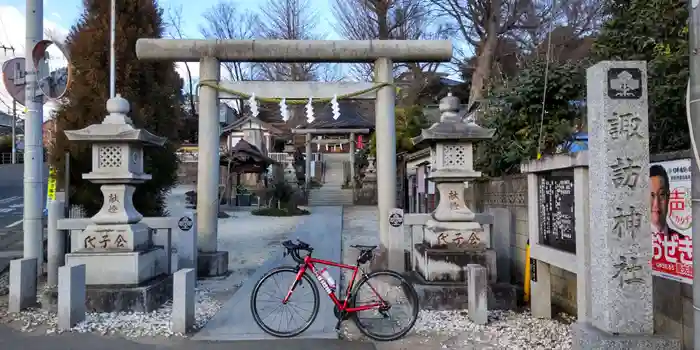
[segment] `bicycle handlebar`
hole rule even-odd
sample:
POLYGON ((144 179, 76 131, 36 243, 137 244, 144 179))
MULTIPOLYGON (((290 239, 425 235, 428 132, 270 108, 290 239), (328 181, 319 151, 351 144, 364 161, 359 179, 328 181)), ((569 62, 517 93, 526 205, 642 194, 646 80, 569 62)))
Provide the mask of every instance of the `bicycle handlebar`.
POLYGON ((304 259, 299 254, 299 250, 303 250, 310 254, 313 252, 313 248, 308 244, 298 239, 296 244, 290 240, 282 242, 282 244, 286 250, 285 255, 288 253, 293 259, 293 260, 299 264, 304 264, 304 259))

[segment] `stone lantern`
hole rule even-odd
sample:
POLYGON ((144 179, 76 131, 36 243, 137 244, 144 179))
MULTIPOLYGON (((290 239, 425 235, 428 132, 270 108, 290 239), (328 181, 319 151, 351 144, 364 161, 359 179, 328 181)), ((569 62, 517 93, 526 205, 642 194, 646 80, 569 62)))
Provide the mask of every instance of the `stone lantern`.
POLYGON ((297 184, 298 180, 295 165, 295 157, 296 149, 293 144, 289 143, 285 145, 283 152, 287 154, 286 155, 285 163, 286 163, 284 170, 284 178, 288 183, 293 184, 297 184))
MULTIPOLYGON (((80 130, 64 131, 69 141, 83 141, 92 143, 92 171, 83 175, 83 178, 100 185, 103 196, 103 205, 100 211, 91 218, 92 223, 83 231, 71 238, 72 253, 66 255, 66 265, 86 264, 86 283, 88 287, 88 300, 91 296, 89 286, 98 286, 107 293, 115 294, 124 291, 128 293, 130 288, 143 288, 146 281, 153 282, 155 277, 166 274, 166 266, 159 266, 166 254, 162 248, 153 246, 151 231, 147 225, 140 222, 143 217, 134 207, 132 199, 136 185, 151 179, 151 175, 144 173, 143 164, 143 146, 148 145, 162 146, 166 139, 152 134, 145 130, 134 128, 131 120, 127 115, 130 109, 129 102, 119 95, 107 101, 106 107, 108 114, 101 124, 94 124, 80 130), (104 286, 122 286, 115 289, 104 286)), ((110 309, 109 305, 95 305, 94 309, 110 309)), ((114 305, 113 309, 120 310, 124 305, 114 305)))
POLYGON ((491 139, 495 130, 482 128, 471 121, 464 122, 459 114, 460 102, 458 98, 449 94, 439 104, 441 115, 440 121, 427 129, 423 129, 420 135, 413 139, 414 145, 430 147, 431 169, 426 178, 434 182, 439 196, 439 203, 425 227, 423 241, 414 246, 415 267, 422 278, 427 282, 466 282, 466 264, 492 265, 488 261, 494 253, 490 248, 490 240, 479 223, 475 221, 475 215, 466 205, 464 197, 465 183, 480 177, 481 173, 473 169, 473 145, 475 141, 491 139))

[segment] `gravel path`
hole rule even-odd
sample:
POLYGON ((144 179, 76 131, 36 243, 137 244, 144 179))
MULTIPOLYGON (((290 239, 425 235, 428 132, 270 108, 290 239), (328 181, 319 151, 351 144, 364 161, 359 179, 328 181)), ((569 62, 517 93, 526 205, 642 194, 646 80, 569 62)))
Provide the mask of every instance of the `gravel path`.
MULTIPOLYGON (((254 271, 268 259, 281 252, 280 242, 287 238, 294 230, 301 217, 257 217, 246 211, 228 212, 231 217, 219 220, 218 248, 229 252, 229 275, 224 278, 201 280, 197 283, 195 314, 197 328, 201 328, 220 308, 223 300, 227 300, 254 271)), ((170 329, 171 304, 167 304, 152 313, 88 313, 86 321, 75 327, 72 331, 80 333, 93 333, 134 338, 138 341, 161 343, 163 338, 175 335, 170 329)), ((0 323, 25 332, 53 334, 57 333, 55 313, 39 309, 29 310, 16 314, 7 313, 7 295, 0 297, 0 323)), ((171 216, 180 216, 184 208, 184 193, 189 189, 180 187, 174 190, 168 201, 168 209, 171 216)), ((0 277, 0 290, 7 282, 7 275, 3 273, 0 277)))
MULTIPOLYGON (((473 349, 556 350, 571 349, 571 331, 570 324, 574 319, 565 315, 560 315, 559 320, 543 320, 532 318, 529 313, 519 313, 508 311, 491 311, 489 317, 490 323, 486 326, 479 326, 468 320, 467 310, 445 311, 424 311, 420 312, 419 317, 412 331, 404 338, 394 342, 382 343, 375 343, 377 350, 401 350, 405 349, 418 350, 451 349, 469 350, 473 349)), ((353 244, 379 244, 377 207, 348 207, 344 209, 343 245, 343 263, 354 264, 358 252, 349 246, 353 244)), ((370 341, 361 334, 352 321, 343 322, 342 332, 345 339, 357 341, 370 341)), ((341 279, 341 286, 345 289, 345 283, 351 276, 347 273, 341 279)))

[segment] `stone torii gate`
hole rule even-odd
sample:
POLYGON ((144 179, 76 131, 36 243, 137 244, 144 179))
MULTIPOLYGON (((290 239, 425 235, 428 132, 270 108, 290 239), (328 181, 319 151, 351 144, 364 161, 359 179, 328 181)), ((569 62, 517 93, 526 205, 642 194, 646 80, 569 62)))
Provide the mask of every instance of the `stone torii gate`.
MULTIPOLYGON (((445 62, 451 60, 453 48, 450 41, 414 40, 202 40, 177 39, 139 39, 136 44, 136 54, 139 59, 178 62, 200 62, 200 82, 219 83, 221 62, 268 62, 291 63, 318 62, 354 63, 374 63, 375 83, 393 83, 392 67, 394 62, 445 62)), ((199 271, 201 276, 224 275, 227 271, 227 252, 217 252, 217 230, 219 162, 219 136, 218 113, 219 93, 215 87, 201 85, 199 95, 199 136, 199 154, 197 192, 198 226, 199 271)), ((379 227, 382 250, 387 252, 397 238, 390 237, 389 211, 396 205, 396 178, 395 89, 389 84, 378 90, 376 96, 377 169, 378 191, 379 227)), ((402 267, 403 250, 394 244, 391 250, 400 249, 394 254, 389 254, 388 267, 399 271, 402 267)))

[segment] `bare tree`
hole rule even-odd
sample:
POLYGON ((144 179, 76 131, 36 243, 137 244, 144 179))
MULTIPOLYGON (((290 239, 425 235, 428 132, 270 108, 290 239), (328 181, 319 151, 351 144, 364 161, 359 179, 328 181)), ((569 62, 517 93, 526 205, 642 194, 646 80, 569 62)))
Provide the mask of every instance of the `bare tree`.
MULTIPOLYGON (((234 3, 225 1, 220 1, 205 11, 202 16, 204 17, 204 24, 199 26, 200 33, 207 39, 232 40, 245 40, 254 38, 258 19, 256 14, 249 10, 241 7, 234 3)), ((253 65, 245 62, 222 62, 226 78, 235 81, 253 80, 253 65)), ((243 103, 242 99, 236 99, 232 101, 235 105, 238 111, 242 111, 243 103)))
MULTIPOLYGON (((177 39, 183 39, 184 35, 182 29, 183 25, 182 14, 182 6, 172 7, 167 11, 166 19, 166 23, 168 27, 168 35, 177 39)), ((190 67, 188 62, 184 62, 187 76, 186 78, 187 90, 185 93, 185 97, 187 100, 188 106, 187 108, 191 116, 196 116, 196 114, 194 84, 190 67)))
MULTIPOLYGON (((258 21, 257 15, 249 10, 237 7, 236 3, 221 1, 205 11, 203 15, 205 23, 199 27, 201 34, 208 39, 233 40, 242 40, 253 39, 255 36, 256 25, 258 21)), ((237 81, 250 80, 252 77, 252 67, 242 62, 224 62, 223 64, 229 79, 237 81)))
MULTIPOLYGON (((600 8, 602 0, 571 0, 562 2, 551 0, 428 0, 451 25, 452 29, 465 45, 474 49, 474 59, 470 60, 472 76, 469 103, 473 103, 483 99, 487 85, 493 74, 494 62, 499 51, 506 50, 510 56, 516 48, 523 54, 533 56, 547 53, 547 48, 543 46, 549 35, 558 36, 562 54, 571 49, 571 42, 577 42, 586 46, 586 42, 580 41, 581 37, 593 33, 599 26, 602 20, 600 8), (563 27, 567 30, 555 30, 563 27)), ((461 59, 466 61, 465 54, 461 59)))
MULTIPOLYGON (((404 40, 437 39, 445 37, 447 33, 442 25, 436 24, 432 11, 424 0, 335 0, 333 11, 339 27, 339 33, 347 39, 358 40, 404 40)), ((439 66, 435 63, 411 63, 394 66, 394 75, 399 84, 403 84, 403 102, 410 104, 415 103, 422 90, 427 86, 439 66)), ((353 66, 353 72, 356 77, 364 80, 373 78, 373 68, 371 64, 359 64, 353 66)))
MULTIPOLYGON (((269 0, 261 7, 261 15, 258 19, 257 27, 261 38, 267 39, 296 40, 312 40, 324 38, 315 30, 320 18, 312 3, 308 0, 269 0)), ((268 80, 282 80, 303 81, 318 80, 324 78, 328 79, 329 65, 316 63, 266 63, 257 65, 260 78, 268 80)))
POLYGON ((461 38, 466 45, 474 48, 476 58, 474 67, 472 71, 470 95, 469 100, 469 105, 483 99, 487 83, 491 77, 494 58, 501 37, 513 30, 532 27, 539 27, 540 19, 548 17, 551 6, 544 6, 537 0, 429 0, 440 13, 451 22, 453 31, 461 38))

